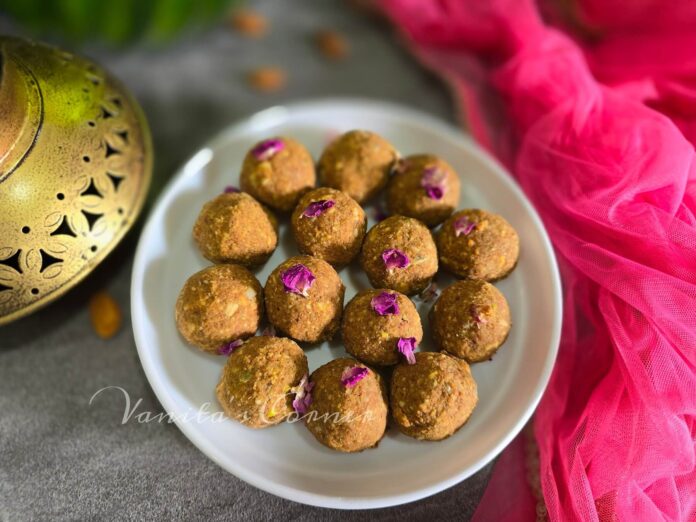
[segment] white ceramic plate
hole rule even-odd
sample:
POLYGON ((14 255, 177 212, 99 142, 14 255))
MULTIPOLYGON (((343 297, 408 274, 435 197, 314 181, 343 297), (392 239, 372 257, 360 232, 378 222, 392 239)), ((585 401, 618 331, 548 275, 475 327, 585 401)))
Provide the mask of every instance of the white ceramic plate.
MULTIPOLYGON (((327 100, 270 108, 228 128, 192 157, 169 183, 149 217, 138 246, 132 278, 132 322, 140 360, 151 385, 164 408, 175 418, 180 429, 200 450, 225 469, 258 488, 294 501, 320 506, 349 509, 383 507, 413 501, 438 492, 469 477, 497 455, 521 429, 532 414, 547 383, 557 352, 561 319, 561 295, 559 278, 552 248, 538 216, 514 181, 498 164, 457 129, 411 109, 379 102, 351 100, 327 100), (220 193, 226 185, 238 185, 240 164, 247 149, 263 137, 284 134, 300 140, 317 157, 330 136, 355 128, 369 129, 385 136, 405 155, 428 151, 448 160, 462 177, 462 207, 479 207, 503 214, 520 233, 521 255, 516 271, 497 285, 509 301, 513 322, 512 333, 492 361, 473 365, 473 374, 478 384, 479 404, 467 424, 453 436, 442 442, 418 442, 390 429, 377 448, 354 454, 339 454, 320 445, 300 422, 256 431, 231 421, 204 415, 190 419, 207 402, 211 411, 219 411, 213 391, 226 359, 204 354, 187 346, 176 332, 173 308, 179 291, 187 277, 209 264, 198 253, 191 237, 191 228, 203 203, 220 193)), ((281 225, 281 243, 269 262, 255 273, 263 285, 273 268, 297 251, 286 225, 281 225)), ((307 351, 311 371, 345 352, 338 340, 307 351)), ((354 266, 339 272, 346 288, 346 302, 360 289, 369 287, 366 277, 354 266)), ((430 305, 416 301, 424 320, 430 305)), ((429 335, 426 320, 423 347, 428 349, 429 335)), ((443 287, 450 281, 441 275, 437 280, 443 287)))

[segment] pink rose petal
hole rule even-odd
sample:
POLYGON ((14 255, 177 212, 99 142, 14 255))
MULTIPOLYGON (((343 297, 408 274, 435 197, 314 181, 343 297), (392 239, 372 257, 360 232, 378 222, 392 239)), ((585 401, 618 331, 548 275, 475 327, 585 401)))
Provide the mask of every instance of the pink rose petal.
POLYGON ((470 307, 470 315, 479 328, 481 324, 487 324, 488 320, 477 308, 473 303, 470 307))
POLYGON ((286 292, 308 297, 308 292, 316 278, 315 277, 308 267, 302 264, 297 264, 280 273, 280 278, 284 286, 286 292))
POLYGON ((453 225, 456 237, 460 237, 462 235, 467 235, 476 229, 477 224, 469 220, 466 216, 462 216, 454 221, 453 225))
POLYGON ((354 366, 345 369, 341 377, 341 381, 344 386, 348 388, 351 388, 357 385, 362 379, 368 375, 369 371, 367 368, 360 366, 354 366))
POLYGON ((371 299, 371 307, 379 316, 394 315, 399 315, 400 311, 398 303, 398 294, 387 292, 382 292, 371 299))
POLYGON ((302 216, 311 218, 320 216, 335 205, 335 201, 330 199, 328 200, 321 200, 310 203, 307 207, 302 214, 302 216))
POLYGON ((387 270, 391 270, 397 268, 401 269, 409 266, 410 261, 407 255, 403 252, 397 249, 387 249, 382 252, 381 256, 387 270))
POLYGON ((398 352, 402 354, 406 359, 408 364, 412 365, 416 363, 416 360, 414 352, 417 346, 417 342, 415 338, 410 337, 408 338, 399 338, 397 342, 397 346, 398 352))
POLYGON ((218 354, 228 356, 230 355, 238 348, 243 344, 243 340, 239 339, 232 341, 221 346, 218 350, 218 354))
POLYGON ((314 386, 314 383, 309 381, 307 373, 302 378, 299 384, 291 389, 291 393, 295 395, 292 405, 295 411, 300 415, 306 414, 311 404, 312 400, 311 392, 314 386))
POLYGON ((421 185, 425 190, 427 195, 430 199, 439 200, 444 196, 446 185, 446 177, 443 171, 442 171, 436 167, 428 167, 423 170, 423 173, 421 179, 421 185))
POLYGON ((267 325, 261 332, 261 336, 276 337, 276 330, 274 326, 272 325, 267 325))
POLYGON ((430 303, 436 300, 439 294, 438 285, 433 281, 424 291, 419 294, 419 298, 426 303, 430 303))
POLYGON ((384 220, 388 217, 389 217, 388 213, 383 209, 381 205, 377 205, 379 206, 374 207, 372 214, 375 221, 380 222, 384 220))
POLYGON ((278 152, 284 149, 285 145, 283 141, 279 139, 273 138, 261 142, 254 147, 251 151, 255 158, 260 161, 265 161, 273 157, 278 152))

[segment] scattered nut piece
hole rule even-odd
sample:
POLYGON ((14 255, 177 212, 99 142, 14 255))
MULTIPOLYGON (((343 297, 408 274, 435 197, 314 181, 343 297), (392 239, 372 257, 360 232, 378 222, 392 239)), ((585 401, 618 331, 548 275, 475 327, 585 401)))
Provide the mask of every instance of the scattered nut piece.
POLYGON ((118 331, 122 323, 122 315, 121 310, 118 304, 111 295, 104 291, 93 294, 89 302, 89 312, 92 325, 98 336, 104 339, 108 339, 114 336, 118 331))
POLYGON ((282 68, 269 66, 267 67, 261 67, 251 71, 248 75, 247 80, 249 85, 256 90, 263 92, 271 92, 280 90, 286 85, 287 79, 286 73, 282 68))
POLYGON ((345 59, 348 55, 350 50, 347 40, 340 33, 329 30, 321 30, 316 35, 316 43, 319 50, 325 58, 336 61, 345 59))
POLYGON ((266 34, 268 27, 267 19, 262 15, 252 10, 244 9, 240 9, 233 12, 231 19, 231 25, 241 35, 252 38, 260 38, 266 34))

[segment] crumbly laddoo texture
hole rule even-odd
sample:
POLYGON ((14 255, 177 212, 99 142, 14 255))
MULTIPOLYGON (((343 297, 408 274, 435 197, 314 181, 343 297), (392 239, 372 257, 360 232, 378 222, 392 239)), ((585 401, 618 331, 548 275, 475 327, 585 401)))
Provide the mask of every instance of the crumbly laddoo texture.
POLYGON ((249 195, 244 193, 223 193, 204 205, 194 226, 193 236, 203 257, 215 263, 236 263, 249 267, 256 266, 265 262, 274 251, 278 243, 277 222, 273 214, 249 195))
POLYGON ((326 147, 319 161, 318 166, 319 177, 322 184, 345 192, 357 202, 361 203, 373 197, 386 186, 392 166, 398 158, 398 152, 388 141, 376 134, 368 131, 354 130, 341 135, 326 147))
POLYGON ((292 340, 284 338, 261 336, 250 338, 230 355, 223 370, 216 392, 217 399, 227 416, 252 428, 263 428, 275 425, 283 421, 295 411, 292 406, 293 394, 290 390, 299 384, 303 376, 308 373, 308 363, 303 350, 292 340))
POLYGON ((253 151, 262 141, 249 151, 244 159, 240 176, 240 185, 242 189, 250 194, 260 201, 275 209, 285 212, 291 211, 296 205, 300 197, 315 186, 316 180, 314 161, 307 149, 300 143, 290 138, 284 137, 276 137, 271 140, 280 140, 283 144, 283 148, 266 159, 259 159, 253 151))
POLYGON ((175 310, 175 318, 178 330, 187 342, 209 353, 217 353, 221 346, 232 341, 254 335, 263 315, 263 293, 261 285, 251 272, 240 265, 220 264, 205 268, 190 277, 185 283, 177 299, 175 310))
POLYGON ((458 175, 448 163, 434 155, 426 154, 419 154, 410 156, 399 160, 387 187, 386 196, 387 207, 390 214, 401 215, 418 219, 430 227, 438 225, 451 215, 458 205, 460 197, 460 183, 458 175), (437 180, 433 187, 439 189, 428 192, 423 185, 424 175, 428 176, 428 171, 431 178, 437 180))
POLYGON ((427 288, 438 269, 438 257, 436 247, 431 234, 427 227, 415 219, 402 216, 391 216, 373 227, 366 236, 360 256, 360 263, 373 287, 393 289, 407 295, 417 294, 427 288), (408 256, 408 266, 401 268, 387 268, 381 254, 390 249, 396 249, 408 256))
POLYGON ((437 441, 449 437, 461 427, 470 417, 478 401, 477 387, 468 364, 464 361, 443 353, 433 352, 421 352, 416 354, 416 364, 412 365, 404 363, 396 367, 392 375, 390 391, 392 415, 400 431, 407 435, 417 439, 437 441))
POLYGON ((504 278, 514 269, 519 257, 519 237, 514 228, 500 215, 477 209, 468 209, 457 212, 445 221, 436 237, 440 261, 443 267, 457 276, 464 278, 494 281, 504 278), (460 223, 471 223, 469 232, 463 231, 457 237, 456 226, 458 219, 460 223))
POLYGON ((301 253, 314 256, 322 259, 335 266, 342 266, 351 262, 359 252, 366 233, 367 219, 364 211, 358 203, 345 193, 331 188, 322 187, 305 194, 300 200, 292 215, 291 224, 293 234, 301 253), (303 214, 311 204, 321 201, 333 201, 334 205, 315 217, 310 217, 303 214))
POLYGON ((305 418, 307 427, 319 442, 332 449, 343 452, 355 452, 376 446, 383 437, 387 427, 388 407, 386 388, 380 375, 368 368, 369 373, 353 387, 345 386, 342 382, 342 377, 345 370, 356 366, 367 367, 352 358, 340 358, 325 364, 312 373, 310 380, 314 385, 312 392, 312 402, 305 418))
POLYGON ((312 343, 332 339, 339 328, 342 314, 345 288, 338 275, 331 265, 320 259, 309 256, 297 256, 288 259, 280 265, 269 275, 265 288, 265 301, 268 318, 272 325, 281 332, 296 340, 312 343), (306 265, 316 278, 305 296, 286 291, 281 278, 282 273, 297 264, 306 265))
POLYGON ((366 290, 359 293, 346 305, 343 316, 342 327, 342 337, 347 352, 367 364, 384 366, 397 364, 404 357, 398 352, 397 345, 399 338, 415 338, 418 344, 422 341, 423 333, 420 317, 413 302, 406 296, 392 290, 366 290), (371 304, 373 298, 379 296, 383 291, 396 295, 399 311, 399 315, 379 315, 373 308, 371 304))
POLYGON ((511 319, 509 307, 506 298, 496 287, 482 280, 461 280, 445 289, 431 309, 429 317, 434 341, 440 349, 473 363, 489 359, 505 341, 511 328, 511 319))

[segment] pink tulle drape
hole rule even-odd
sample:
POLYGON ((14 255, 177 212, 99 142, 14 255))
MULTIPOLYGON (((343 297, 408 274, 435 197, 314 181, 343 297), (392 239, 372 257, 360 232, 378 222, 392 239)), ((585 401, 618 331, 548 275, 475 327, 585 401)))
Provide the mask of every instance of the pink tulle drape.
MULTIPOLYGON (((629 4, 591 0, 573 5, 573 23, 544 5, 544 19, 532 0, 383 0, 382 7, 421 62, 445 78, 453 90, 466 124, 477 139, 507 164, 540 213, 560 258, 564 285, 565 309, 562 343, 551 381, 534 418, 534 433, 539 453, 539 477, 545 505, 551 520, 696 520, 696 154, 696 2, 644 0, 629 4)), ((530 490, 518 460, 524 458, 519 439, 501 458, 477 515, 478 520, 519 520, 536 516, 530 490)))

